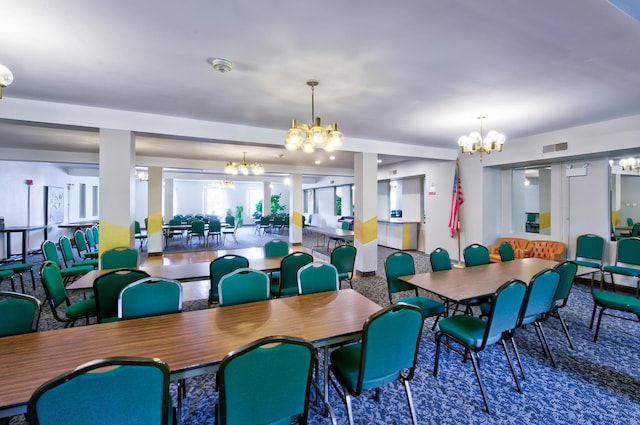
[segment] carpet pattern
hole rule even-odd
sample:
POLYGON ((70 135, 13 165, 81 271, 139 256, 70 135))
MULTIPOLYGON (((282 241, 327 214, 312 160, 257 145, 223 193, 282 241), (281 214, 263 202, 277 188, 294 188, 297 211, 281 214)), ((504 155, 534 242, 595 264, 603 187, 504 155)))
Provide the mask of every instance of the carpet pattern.
MULTIPOLYGON (((588 286, 575 285, 566 308, 562 312, 569 325, 575 349, 570 349, 557 319, 551 318, 543 324, 558 367, 554 369, 544 354, 532 327, 518 330, 515 336, 527 379, 521 381, 523 395, 517 392, 501 347, 496 344, 481 353, 481 373, 494 414, 486 414, 471 364, 452 351, 441 350, 440 368, 437 378, 432 375, 435 351, 434 334, 431 328, 433 318, 426 321, 421 341, 417 369, 411 387, 419 424, 604 424, 640 424, 640 323, 604 317, 598 344, 592 342, 594 332, 588 328, 593 305, 588 286)), ((404 389, 401 384, 395 383, 383 388, 379 404, 367 394, 352 400, 356 424, 411 424, 404 389)), ((187 398, 183 401, 182 423, 190 425, 213 424, 214 406, 217 399, 214 375, 205 375, 187 380, 187 398)), ((377 275, 354 279, 352 287, 382 306, 389 304, 384 273, 383 260, 394 250, 379 247, 377 275)), ((347 423, 345 407, 334 388, 330 386, 329 399, 339 424, 347 423)), ((40 330, 63 327, 52 319, 48 306, 43 308, 40 330)), ((430 271, 428 258, 421 252, 410 252, 415 257, 417 272, 430 271)), ((329 424, 330 420, 322 415, 313 403, 309 415, 309 424, 329 424)), ((185 311, 207 307, 205 300, 185 302, 185 311)), ((305 234, 303 244, 310 247, 315 243, 315 236, 305 234)), ((24 417, 12 418, 11 424, 26 424, 24 417)), ((257 237, 251 243, 264 244, 268 237, 257 237)), ((39 283, 36 296, 44 297, 39 283)), ((3 282, 3 291, 8 283, 3 282)))

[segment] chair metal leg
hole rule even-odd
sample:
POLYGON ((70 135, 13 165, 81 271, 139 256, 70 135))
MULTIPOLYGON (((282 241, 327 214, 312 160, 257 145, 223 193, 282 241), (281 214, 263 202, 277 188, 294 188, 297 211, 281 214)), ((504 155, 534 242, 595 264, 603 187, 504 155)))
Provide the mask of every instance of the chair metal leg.
POLYGON ((409 381, 401 378, 404 385, 407 398, 412 421, 412 425, 416 425, 417 424, 417 420, 416 416, 410 388, 409 383, 409 381))
MULTIPOLYGON (((483 400, 487 413, 492 414, 486 395, 484 386, 482 382, 477 362, 474 356, 472 356, 474 355, 470 356, 471 360, 474 370, 480 389, 483 400)), ((504 344, 503 342, 503 346, 504 348, 504 344)))
POLYGON ((597 308, 597 304, 594 303, 594 307, 593 309, 589 328, 592 329, 593 329, 594 320, 596 313, 597 308))
POLYGON ((502 346, 513 377, 515 382, 518 393, 522 393, 522 392, 519 381, 511 360, 505 343, 503 339, 500 342, 502 346))
POLYGON ((511 341, 511 343, 515 354, 518 365, 522 375, 522 379, 526 381, 526 378, 524 370, 515 341, 515 340, 512 336, 511 341))
POLYGON ((597 343, 597 339, 599 334, 600 324, 601 326, 601 321, 605 308, 601 307, 600 313, 599 314, 594 337, 593 343, 597 343))
POLYGON ((437 375, 438 369, 439 359, 441 340, 443 338, 444 334, 443 334, 438 331, 435 336, 436 345, 435 358, 434 363, 433 376, 436 377, 437 375))
POLYGON ((538 328, 542 338, 543 344, 543 348, 545 351, 545 355, 548 355, 554 368, 558 368, 552 354, 550 347, 546 338, 542 324, 543 323, 537 322, 533 324, 538 328))
POLYGON ((556 316, 559 320, 563 329, 565 335, 568 341, 569 345, 572 350, 574 349, 571 338, 569 334, 567 325, 565 320, 561 316, 558 309, 557 311, 556 309, 555 314, 556 316))
POLYGON ((352 410, 351 397, 345 387, 344 389, 345 393, 345 402, 347 410, 348 420, 349 425, 353 425, 354 423, 353 412, 352 410))

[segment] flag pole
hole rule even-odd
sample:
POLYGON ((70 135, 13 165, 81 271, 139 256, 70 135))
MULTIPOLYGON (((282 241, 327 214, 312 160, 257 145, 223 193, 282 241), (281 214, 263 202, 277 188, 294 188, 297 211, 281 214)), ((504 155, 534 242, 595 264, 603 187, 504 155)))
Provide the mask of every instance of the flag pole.
MULTIPOLYGON (((461 250, 461 244, 460 233, 461 225, 460 214, 460 210, 458 213, 457 230, 456 234, 457 238, 458 255, 458 259, 457 264, 453 264, 455 268, 464 268, 464 265, 462 264, 461 257, 462 257, 461 250)), ((462 180, 461 179, 459 165, 459 157, 457 157, 456 160, 456 167, 458 175, 458 181, 462 180)))

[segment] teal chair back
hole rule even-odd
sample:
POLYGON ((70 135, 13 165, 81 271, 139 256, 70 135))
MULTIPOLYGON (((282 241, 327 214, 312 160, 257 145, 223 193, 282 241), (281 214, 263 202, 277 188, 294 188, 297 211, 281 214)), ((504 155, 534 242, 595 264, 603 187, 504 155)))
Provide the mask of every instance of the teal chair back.
POLYGON ((264 246, 265 257, 274 257, 285 256, 289 254, 289 245, 286 241, 282 240, 269 240, 264 246))
POLYGON ((182 312, 182 299, 183 291, 182 286, 179 281, 153 277, 147 277, 129 284, 122 289, 118 297, 118 319, 129 319, 133 318, 167 314, 182 312))
POLYGON ((95 244, 98 245, 99 243, 99 229, 96 225, 91 228, 91 232, 93 236, 95 244))
POLYGON ((640 222, 633 224, 630 235, 630 237, 636 237, 640 236, 640 222))
POLYGON ((341 224, 341 229, 344 230, 349 230, 350 224, 349 222, 345 221, 344 220, 341 224))
POLYGON ((169 367, 159 359, 132 357, 121 357, 96 360, 84 364, 45 383, 35 390, 28 403, 27 416, 30 424, 35 425, 63 424, 68 425, 96 425, 105 423, 147 425, 169 424, 172 410, 169 392, 169 367))
POLYGON ((191 233, 194 235, 203 237, 205 234, 205 225, 204 221, 195 219, 197 220, 195 220, 191 221, 191 233))
POLYGON ((209 305, 219 301, 218 286, 220 280, 223 276, 241 268, 249 268, 249 260, 242 256, 229 254, 215 259, 210 264, 210 288, 208 301, 209 305))
POLYGON ((449 254, 447 250, 442 248, 435 248, 431 253, 429 257, 432 270, 434 272, 446 270, 451 270, 452 268, 451 262, 449 254))
POLYGON ((86 252, 90 252, 89 246, 88 246, 86 238, 85 233, 80 230, 76 230, 74 233, 74 240, 76 244, 76 248, 80 254, 81 253, 86 252))
POLYGON ((353 273, 357 251, 356 247, 354 245, 344 244, 333 249, 331 253, 330 263, 336 267, 340 279, 347 279, 351 280, 353 273))
POLYGON ((56 244, 52 241, 46 239, 41 246, 41 250, 42 250, 45 261, 49 261, 55 263, 61 269, 62 265, 56 244))
POLYGON ((463 249, 463 255, 466 267, 471 267, 490 263, 490 257, 488 248, 482 245, 478 244, 472 244, 463 249))
POLYGON ((567 303, 570 292, 574 283, 578 267, 576 263, 572 261, 565 261, 557 265, 553 268, 560 274, 560 278, 557 289, 554 295, 554 303, 563 308, 567 303))
POLYGON ((182 224, 182 218, 174 218, 169 220, 169 225, 172 226, 177 226, 182 224))
POLYGON ((225 219, 226 224, 230 226, 234 226, 235 224, 235 217, 231 216, 226 216, 225 219))
POLYGON ((525 283, 517 279, 513 279, 508 281, 500 287, 492 297, 491 304, 491 309, 489 313, 484 335, 482 340, 479 345, 478 350, 482 350, 485 346, 493 344, 501 339, 503 333, 514 329, 518 326, 520 319, 524 300, 526 295, 527 287, 525 283))
POLYGON ((66 236, 61 236, 59 240, 59 244, 63 259, 66 267, 71 266, 74 262, 75 258, 72 247, 70 239, 66 236))
POLYGON ((134 233, 137 234, 141 234, 141 226, 140 222, 136 220, 135 222, 134 220, 134 233))
POLYGON ((617 244, 616 264, 621 263, 638 266, 640 266, 640 238, 631 238, 620 239, 617 244))
POLYGON ((604 246, 605 242, 604 238, 594 234, 584 234, 577 237, 576 244, 576 252, 575 259, 578 264, 588 267, 600 268, 602 265, 602 261, 604 250, 604 246))
POLYGON ((409 380, 413 377, 424 320, 422 311, 415 306, 404 304, 392 304, 371 316, 365 323, 363 328, 362 345, 359 370, 355 393, 359 394, 363 390, 380 387, 399 378, 404 369, 408 371, 404 378, 409 380))
POLYGON ((38 324, 41 310, 41 304, 39 300, 33 296, 14 292, 0 291, 0 337, 22 334, 37 331, 38 324))
POLYGON ((545 269, 533 276, 528 286, 524 304, 525 306, 521 321, 521 325, 533 323, 537 320, 539 315, 545 314, 550 312, 554 303, 554 297, 559 285, 560 275, 555 269, 545 269))
POLYGON ((313 262, 313 256, 304 252, 294 252, 282 258, 280 266, 280 277, 279 284, 277 288, 278 292, 273 294, 274 296, 278 297, 294 295, 298 294, 298 270, 305 265, 313 262))
POLYGON ((413 257, 409 254, 405 252, 398 251, 391 254, 385 259, 385 271, 388 288, 390 302, 393 303, 392 298, 392 294, 403 291, 411 290, 415 290, 415 287, 398 279, 399 276, 415 274, 415 266, 413 257))
POLYGON ((68 297, 62 276, 61 277, 59 265, 55 261, 47 260, 42 265, 40 271, 42 283, 51 306, 52 310, 54 310, 59 306, 68 301, 68 297))
POLYGON ((500 244, 498 249, 499 251, 500 257, 502 262, 511 261, 515 260, 515 256, 514 251, 512 245, 507 241, 505 241, 500 244))
POLYGON ((336 267, 330 264, 322 262, 313 262, 303 266, 299 269, 297 274, 298 290, 299 295, 306 294, 333 291, 338 291, 340 288, 340 283, 336 267))
POLYGON ((104 252, 101 256, 101 268, 104 269, 131 268, 138 268, 138 250, 128 247, 115 247, 104 252))
POLYGON ((634 222, 632 218, 630 217, 628 217, 626 221, 627 221, 627 226, 632 227, 634 224, 634 222))
POLYGON ((309 396, 315 352, 313 346, 308 342, 298 338, 273 336, 260 339, 245 346, 227 355, 221 362, 217 376, 217 382, 219 389, 219 404, 215 407, 218 425, 253 424, 307 423, 309 396))
POLYGON ((94 237, 94 233, 88 228, 84 234, 85 234, 86 239, 88 247, 90 251, 95 250, 97 246, 97 243, 94 237))
POLYGON ((267 300, 271 298, 269 276, 265 273, 261 271, 248 268, 241 268, 224 275, 220 280, 218 286, 219 304, 221 307, 240 304, 267 300))
POLYGON ((213 220, 209 222, 209 233, 220 233, 221 229, 221 222, 218 220, 213 220))
POLYGON ((94 279, 93 286, 93 292, 95 296, 97 316, 98 323, 117 320, 118 316, 118 297, 123 288, 129 284, 144 278, 149 277, 149 274, 141 270, 133 269, 116 269, 102 275, 94 279))

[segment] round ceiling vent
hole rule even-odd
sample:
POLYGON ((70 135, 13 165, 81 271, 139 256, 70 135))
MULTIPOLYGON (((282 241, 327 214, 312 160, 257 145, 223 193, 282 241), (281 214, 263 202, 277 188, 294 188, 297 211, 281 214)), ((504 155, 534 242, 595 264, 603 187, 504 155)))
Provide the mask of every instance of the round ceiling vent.
POLYGON ((226 59, 220 58, 212 58, 211 63, 212 67, 216 70, 223 73, 231 71, 232 67, 232 62, 226 59))

